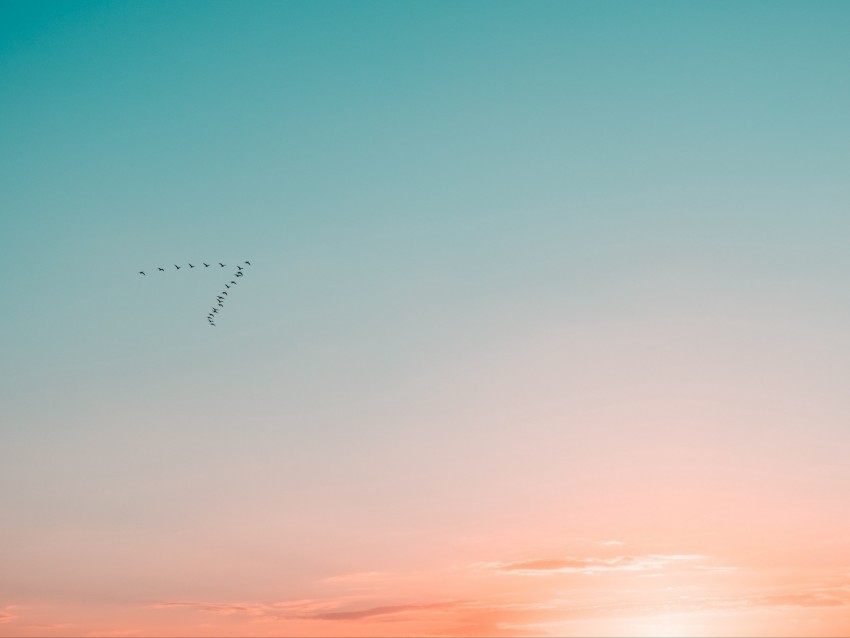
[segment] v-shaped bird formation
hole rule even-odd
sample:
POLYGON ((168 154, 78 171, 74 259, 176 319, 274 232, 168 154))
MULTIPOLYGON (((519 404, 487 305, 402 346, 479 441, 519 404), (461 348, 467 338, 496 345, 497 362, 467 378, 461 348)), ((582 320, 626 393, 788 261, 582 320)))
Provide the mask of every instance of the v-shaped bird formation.
MULTIPOLYGON (((251 262, 246 260, 240 265, 236 265, 236 271, 230 277, 230 281, 224 284, 225 289, 216 296, 216 300, 206 318, 209 324, 214 327, 218 313, 224 308, 224 304, 229 298, 229 291, 234 287, 238 285, 237 279, 242 278, 247 270, 246 266, 251 266, 251 262)), ((209 264, 205 262, 201 262, 197 264, 188 263, 188 269, 200 268, 202 265, 204 269, 217 266, 220 268, 226 268, 227 264, 220 262, 209 264)), ((157 272, 166 272, 166 269, 162 267, 157 267, 157 272)), ((138 271, 138 275, 147 276, 146 271, 138 271)), ((181 270, 180 265, 173 264, 175 270, 181 270)), ((182 266, 184 270, 187 266, 182 266)))

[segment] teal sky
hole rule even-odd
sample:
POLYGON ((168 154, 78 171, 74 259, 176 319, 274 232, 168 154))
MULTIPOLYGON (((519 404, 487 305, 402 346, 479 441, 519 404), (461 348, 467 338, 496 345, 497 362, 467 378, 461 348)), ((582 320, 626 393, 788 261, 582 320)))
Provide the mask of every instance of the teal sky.
MULTIPOLYGON (((826 513, 850 485, 844 466, 850 326, 850 181, 850 3, 831 2, 5 2, 0 5, 0 405, 0 565, 0 606, 131 604, 232 595, 208 584, 217 577, 242 587, 237 598, 303 597, 311 577, 345 572, 408 568, 425 555, 409 545, 519 529, 546 510, 541 538, 560 535, 547 502, 584 515, 580 534, 616 538, 645 533, 676 553, 699 525, 689 518, 658 541, 648 520, 599 514, 626 470, 710 486, 717 468, 760 468, 762 483, 788 495, 791 478, 818 467, 812 489, 826 513), (218 271, 175 271, 172 264, 253 262, 214 329, 203 318, 223 280, 218 271), (186 544, 229 557, 214 569, 174 561, 175 581, 157 557, 182 555, 186 544), (285 563, 293 578, 272 592, 258 564, 285 563), (308 539, 315 551, 291 556, 271 538, 308 539), (112 582, 122 571, 135 576, 116 590, 112 582), (603 467, 618 467, 615 478, 597 479, 603 467)), ((39 632, 9 623, 10 636, 39 632)))

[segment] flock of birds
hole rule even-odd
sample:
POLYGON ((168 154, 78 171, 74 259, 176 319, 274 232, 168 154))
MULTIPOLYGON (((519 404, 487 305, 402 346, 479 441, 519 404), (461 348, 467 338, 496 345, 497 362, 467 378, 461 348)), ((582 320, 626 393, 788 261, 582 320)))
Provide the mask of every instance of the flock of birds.
MULTIPOLYGON (((236 265, 237 271, 232 275, 233 279, 224 284, 226 290, 220 292, 216 297, 216 301, 212 307, 206 318, 209 324, 214 327, 216 316, 220 310, 224 308, 224 303, 227 299, 228 295, 228 290, 237 285, 236 279, 244 276, 245 268, 241 265, 236 265)), ((200 262, 206 268, 212 267, 210 263, 200 262)), ((138 275, 147 276, 146 271, 138 271, 138 275)), ((221 268, 225 268, 227 265, 221 262, 217 262, 221 268)), ((165 272, 166 268, 157 267, 158 272, 165 272)), ((251 266, 251 262, 247 260, 243 262, 244 265, 251 266)), ((201 267, 189 263, 189 268, 201 267)), ((174 264, 175 270, 180 270, 181 266, 174 264)))

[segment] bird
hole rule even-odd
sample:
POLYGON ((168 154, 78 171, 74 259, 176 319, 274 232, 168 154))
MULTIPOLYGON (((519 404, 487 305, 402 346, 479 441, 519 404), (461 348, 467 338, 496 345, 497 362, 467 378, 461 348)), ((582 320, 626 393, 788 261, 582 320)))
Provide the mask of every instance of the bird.
POLYGON ((230 287, 230 285, 229 284, 225 284, 225 287, 229 289, 230 287))
POLYGON ((235 285, 238 283, 234 281, 229 282, 233 285, 235 285))
POLYGON ((175 264, 175 268, 178 269, 180 269, 180 267, 175 264))
POLYGON ((240 272, 237 272, 235 275, 238 277, 242 277, 244 275, 240 272))
POLYGON ((222 291, 222 294, 226 296, 229 294, 225 291, 222 291))
POLYGON ((194 268, 195 266, 190 263, 189 264, 190 268, 194 268))
POLYGON ((209 267, 210 265, 203 262, 202 262, 205 267, 209 267))
POLYGON ((141 271, 139 271, 139 274, 146 276, 145 272, 141 271))
POLYGON ((213 308, 212 312, 214 313, 218 313, 219 312, 218 309, 214 308, 213 308))
POLYGON ((220 262, 218 262, 221 267, 225 267, 225 264, 224 264, 220 262))
POLYGON ((237 266, 237 268, 239 271, 243 270, 242 266, 237 266))
POLYGON ((251 264, 251 262, 249 261, 245 261, 244 263, 250 266, 251 264))
POLYGON ((159 267, 158 266, 158 270, 164 272, 165 270, 163 268, 159 267))

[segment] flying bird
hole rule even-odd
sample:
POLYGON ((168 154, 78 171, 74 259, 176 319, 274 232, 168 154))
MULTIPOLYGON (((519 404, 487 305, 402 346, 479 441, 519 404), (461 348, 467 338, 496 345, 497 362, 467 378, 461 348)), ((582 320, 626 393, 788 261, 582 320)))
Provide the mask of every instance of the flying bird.
MULTIPOLYGON (((238 283, 238 278, 243 277, 245 268, 241 265, 236 265, 236 271, 231 276, 235 278, 224 284, 225 289, 215 296, 216 302, 206 316, 207 321, 214 327, 217 314, 224 308, 224 302, 229 299, 229 290, 238 283)), ((202 261, 197 265, 186 261, 183 266, 176 264, 172 264, 177 271, 187 266, 191 269, 198 267, 202 264, 205 268, 209 268, 212 264, 202 261)), ((156 267, 158 272, 164 272, 168 269, 164 267, 156 267)), ((248 267, 252 265, 251 261, 247 260, 241 262, 248 267)), ((223 268, 229 266, 222 262, 214 262, 223 268)), ((147 276, 147 271, 137 271, 140 276, 147 276)))

